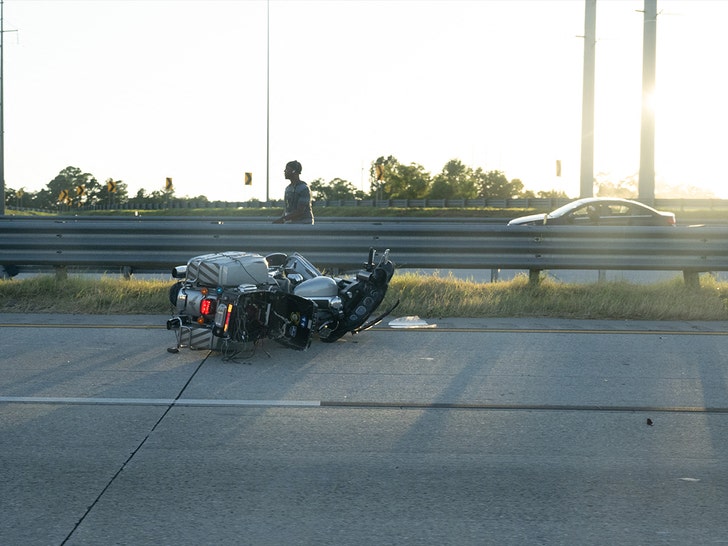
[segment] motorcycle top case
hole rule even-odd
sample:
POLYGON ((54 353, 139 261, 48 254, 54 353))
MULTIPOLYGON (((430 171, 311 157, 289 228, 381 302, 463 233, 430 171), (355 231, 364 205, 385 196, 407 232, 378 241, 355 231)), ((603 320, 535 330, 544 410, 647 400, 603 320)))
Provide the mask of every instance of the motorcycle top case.
POLYGON ((269 279, 268 272, 268 265, 266 260, 262 255, 244 252, 230 251, 228 252, 203 255, 191 258, 188 262, 186 275, 187 280, 203 286, 229 288, 238 286, 242 284, 251 284, 258 285, 267 283, 269 279))

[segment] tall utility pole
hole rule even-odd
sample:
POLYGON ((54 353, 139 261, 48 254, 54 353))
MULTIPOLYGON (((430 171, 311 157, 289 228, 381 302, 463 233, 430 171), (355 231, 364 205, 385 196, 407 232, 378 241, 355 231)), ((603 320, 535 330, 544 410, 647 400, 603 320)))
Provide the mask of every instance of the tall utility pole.
POLYGON ((5 215, 5 189, 4 166, 4 116, 3 112, 4 108, 3 77, 3 66, 4 44, 3 39, 4 33, 3 0, 0 0, 0 216, 5 215))
POLYGON ((270 124, 270 0, 267 1, 267 60, 266 75, 266 207, 270 201, 270 124))
POLYGON ((638 187, 639 201, 653 205, 655 196, 655 168, 654 164, 655 146, 655 120, 654 99, 656 76, 656 19, 657 15, 656 0, 644 0, 643 61, 642 88, 642 105, 639 176, 638 187))
POLYGON ((594 173, 594 130, 595 78, 596 20, 596 0, 585 0, 585 25, 584 46, 583 92, 582 99, 582 135, 580 181, 580 197, 593 197, 594 173))

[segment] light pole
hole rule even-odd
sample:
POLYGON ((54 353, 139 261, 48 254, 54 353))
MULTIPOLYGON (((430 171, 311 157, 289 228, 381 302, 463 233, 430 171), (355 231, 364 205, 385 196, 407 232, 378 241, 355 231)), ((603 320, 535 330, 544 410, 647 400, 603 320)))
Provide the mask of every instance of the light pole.
POLYGON ((656 87, 656 21, 657 15, 656 0, 645 0, 644 5, 643 62, 642 87, 642 107, 640 153, 640 162, 638 186, 638 193, 640 201, 650 204, 654 204, 655 194, 655 164, 654 160, 655 150, 655 99, 654 95, 656 87))
POLYGON ((4 1, 0 0, 0 216, 5 215, 5 190, 4 167, 4 117, 3 113, 4 107, 3 80, 3 65, 4 43, 3 39, 4 33, 4 22, 3 13, 4 1))
POLYGON ((270 189, 270 0, 267 0, 267 56, 266 60, 267 64, 266 81, 266 207, 270 201, 270 197, 269 193, 270 189))
POLYGON ((596 0, 585 0, 584 66, 583 75, 582 118, 580 184, 580 197, 593 197, 594 175, 594 120, 595 98, 595 64, 596 26, 596 0))

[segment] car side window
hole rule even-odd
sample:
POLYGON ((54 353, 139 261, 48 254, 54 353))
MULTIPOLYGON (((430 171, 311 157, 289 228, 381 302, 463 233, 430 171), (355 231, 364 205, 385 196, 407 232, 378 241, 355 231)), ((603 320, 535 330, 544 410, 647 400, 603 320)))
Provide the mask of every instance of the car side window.
POLYGON ((576 209, 570 214, 569 222, 575 224, 587 225, 598 224, 598 212, 596 207, 590 204, 576 209))
POLYGON ((629 208, 618 204, 608 204, 603 206, 604 210, 604 216, 623 216, 629 214, 629 208))
POLYGON ((569 223, 577 223, 582 221, 586 216, 586 211, 584 207, 582 207, 572 211, 569 215, 569 223))
POLYGON ((652 216, 649 212, 642 208, 636 206, 632 206, 629 213, 630 217, 630 223, 637 225, 647 225, 651 223, 652 216))

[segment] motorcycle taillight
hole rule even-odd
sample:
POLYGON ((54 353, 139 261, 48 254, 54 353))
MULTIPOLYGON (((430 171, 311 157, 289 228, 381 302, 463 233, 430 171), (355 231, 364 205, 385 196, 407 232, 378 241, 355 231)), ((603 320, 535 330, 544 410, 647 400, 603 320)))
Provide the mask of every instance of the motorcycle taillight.
POLYGON ((206 298, 200 302, 200 315, 210 315, 215 314, 217 306, 216 299, 206 298))

